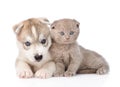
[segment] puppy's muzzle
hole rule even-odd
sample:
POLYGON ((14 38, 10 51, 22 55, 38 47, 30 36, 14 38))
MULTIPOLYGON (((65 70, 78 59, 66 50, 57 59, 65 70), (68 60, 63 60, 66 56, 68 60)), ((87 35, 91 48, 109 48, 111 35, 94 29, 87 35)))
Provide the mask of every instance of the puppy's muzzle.
POLYGON ((36 54, 34 57, 37 62, 39 62, 41 59, 42 61, 43 55, 40 55, 36 54))

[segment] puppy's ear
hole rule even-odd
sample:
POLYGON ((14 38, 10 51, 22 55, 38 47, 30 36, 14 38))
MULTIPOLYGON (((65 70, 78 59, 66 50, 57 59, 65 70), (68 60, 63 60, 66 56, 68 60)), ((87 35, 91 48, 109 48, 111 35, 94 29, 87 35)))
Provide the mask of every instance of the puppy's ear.
POLYGON ((13 31, 16 32, 14 33, 18 35, 23 27, 24 26, 21 22, 20 24, 17 24, 13 26, 13 31))
POLYGON ((77 20, 73 19, 73 20, 76 24, 76 27, 79 28, 80 24, 77 20))
POLYGON ((44 23, 45 24, 50 25, 49 20, 46 18, 41 18, 43 17, 39 18, 38 18, 40 22, 44 23))

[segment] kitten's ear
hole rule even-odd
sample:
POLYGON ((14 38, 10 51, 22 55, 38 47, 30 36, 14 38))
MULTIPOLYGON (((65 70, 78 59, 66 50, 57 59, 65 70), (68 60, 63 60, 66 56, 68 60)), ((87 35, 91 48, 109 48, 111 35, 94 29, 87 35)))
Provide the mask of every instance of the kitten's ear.
POLYGON ((52 23, 51 28, 51 29, 55 29, 55 27, 52 23))
POLYGON ((14 33, 17 35, 19 34, 24 26, 23 23, 21 23, 14 25, 13 28, 14 33))
POLYGON ((45 24, 50 25, 49 20, 46 18, 40 17, 42 18, 38 18, 40 22, 44 23, 45 24))
POLYGON ((51 25, 51 29, 55 29, 55 28, 57 21, 54 21, 51 25))
POLYGON ((74 22, 75 20, 76 26, 78 29, 80 25, 80 24, 77 20, 73 19, 74 22))

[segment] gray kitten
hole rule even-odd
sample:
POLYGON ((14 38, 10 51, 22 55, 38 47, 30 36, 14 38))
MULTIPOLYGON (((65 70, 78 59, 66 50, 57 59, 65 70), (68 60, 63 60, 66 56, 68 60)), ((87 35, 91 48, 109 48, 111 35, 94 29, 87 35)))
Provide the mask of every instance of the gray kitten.
POLYGON ((77 44, 76 39, 78 38, 79 32, 79 22, 73 19, 59 19, 61 20, 54 21, 51 25, 51 33, 52 41, 53 41, 52 45, 50 49, 50 52, 56 63, 56 70, 54 74, 54 76, 72 76, 76 74, 77 73, 91 73, 104 74, 108 73, 109 69, 109 67, 107 63, 101 55, 97 54, 97 53, 86 49, 82 47, 77 44))

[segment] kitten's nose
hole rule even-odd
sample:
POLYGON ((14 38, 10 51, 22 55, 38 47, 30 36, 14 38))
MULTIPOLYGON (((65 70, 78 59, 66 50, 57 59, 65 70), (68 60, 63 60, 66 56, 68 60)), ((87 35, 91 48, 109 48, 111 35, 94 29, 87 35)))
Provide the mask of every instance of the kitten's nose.
POLYGON ((68 40, 71 38, 68 36, 65 37, 67 41, 68 40))
POLYGON ((35 60, 39 62, 41 59, 42 61, 43 55, 39 55, 37 54, 34 56, 35 60))
POLYGON ((71 38, 67 37, 66 36, 66 40, 69 40, 71 38))

